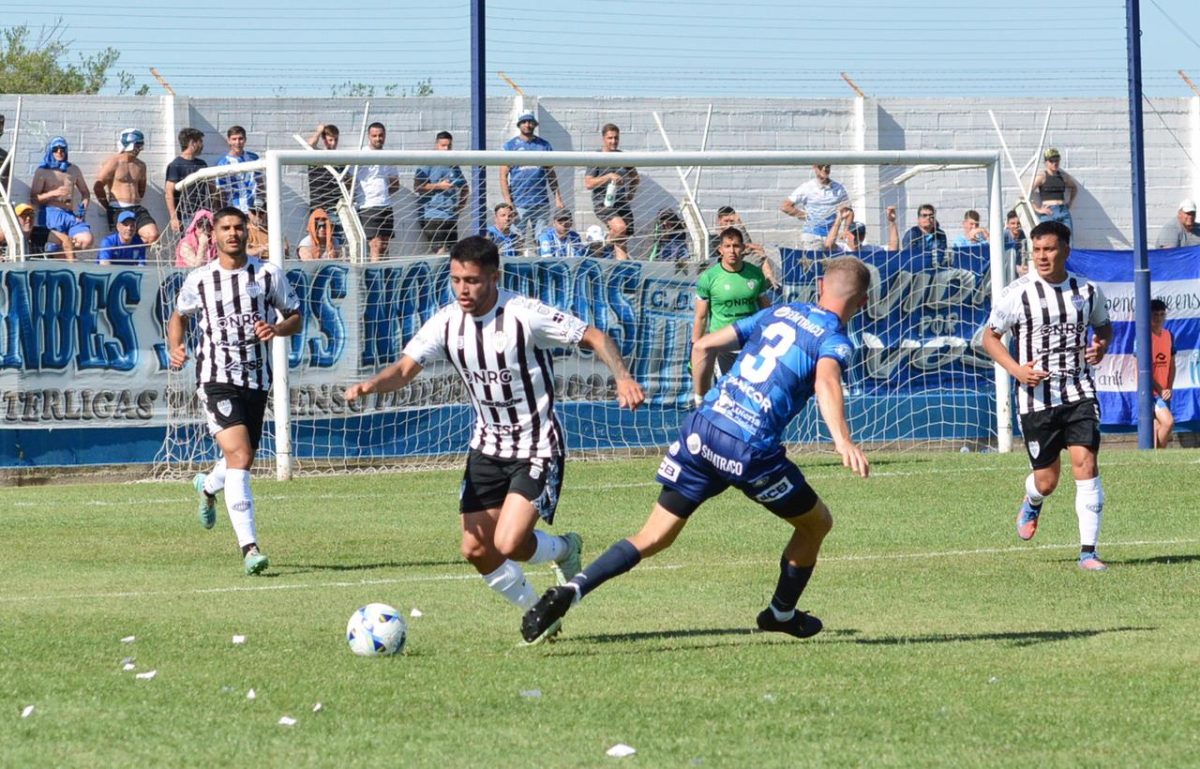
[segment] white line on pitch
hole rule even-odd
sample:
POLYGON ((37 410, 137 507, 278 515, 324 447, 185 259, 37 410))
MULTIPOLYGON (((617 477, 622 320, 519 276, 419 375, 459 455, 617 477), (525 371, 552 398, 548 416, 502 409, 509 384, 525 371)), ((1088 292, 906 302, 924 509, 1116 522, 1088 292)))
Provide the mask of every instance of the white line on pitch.
MULTIPOLYGON (((462 573, 348 581, 198 588, 192 590, 130 591, 31 596, 0 596, 0 604, 39 601, 117 599, 241 593, 389 585, 413 583, 464 581, 478 579, 478 574, 462 573)), ((934 559, 977 555, 1018 554, 1049 550, 1074 549, 1077 545, 1065 543, 909 553, 845 555, 822 557, 821 563, 888 560, 934 559)), ((777 562, 766 560, 739 560, 700 561, 684 564, 648 564, 641 567, 638 572, 692 568, 733 567, 752 565, 770 565, 777 562)), ((1163 540, 1141 540, 1105 543, 1105 547, 1129 547, 1198 544, 1199 538, 1163 540)))

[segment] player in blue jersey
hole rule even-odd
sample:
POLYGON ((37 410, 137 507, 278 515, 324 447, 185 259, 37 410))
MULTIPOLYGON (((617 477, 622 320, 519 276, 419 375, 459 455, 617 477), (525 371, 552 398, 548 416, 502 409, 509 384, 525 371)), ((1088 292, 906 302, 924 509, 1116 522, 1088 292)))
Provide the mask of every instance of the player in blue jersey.
POLYGON ((785 428, 814 395, 843 464, 861 477, 867 477, 870 464, 860 448, 852 442, 843 407, 842 377, 854 350, 845 325, 866 304, 870 273, 862 261, 849 255, 828 261, 818 285, 818 304, 795 303, 770 307, 701 338, 693 347, 693 375, 697 392, 708 393, 697 410, 687 417, 656 474, 663 489, 640 533, 616 543, 564 586, 550 589, 523 617, 521 632, 527 642, 536 643, 556 631, 569 608, 608 580, 631 570, 643 559, 668 548, 683 529, 690 515, 704 502, 733 486, 791 525, 794 529, 781 557, 779 578, 770 605, 757 616, 758 628, 804 638, 817 634, 823 626, 819 619, 795 608, 816 564, 821 543, 832 526, 832 515, 780 444, 785 428), (729 374, 709 390, 715 358, 721 350, 742 349, 729 374))

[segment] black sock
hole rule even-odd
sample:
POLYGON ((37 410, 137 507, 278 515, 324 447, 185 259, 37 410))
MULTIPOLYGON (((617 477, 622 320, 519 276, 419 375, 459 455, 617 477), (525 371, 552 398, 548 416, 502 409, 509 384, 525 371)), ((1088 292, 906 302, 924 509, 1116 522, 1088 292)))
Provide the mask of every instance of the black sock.
POLYGON ((1095 553, 1096 547, 1093 545, 1081 545, 1081 553, 1095 553))
POLYGON ((615 543, 571 581, 575 585, 579 588, 580 597, 585 596, 608 580, 630 571, 641 561, 641 555, 635 546, 627 540, 623 539, 615 543))
POLYGON ((814 570, 814 566, 802 567, 791 565, 784 555, 780 562, 780 574, 776 589, 771 601, 771 606, 776 610, 782 613, 794 610, 814 570))
POLYGON ((241 548, 243 556, 247 554, 252 550, 257 550, 257 543, 255 542, 244 546, 241 548))

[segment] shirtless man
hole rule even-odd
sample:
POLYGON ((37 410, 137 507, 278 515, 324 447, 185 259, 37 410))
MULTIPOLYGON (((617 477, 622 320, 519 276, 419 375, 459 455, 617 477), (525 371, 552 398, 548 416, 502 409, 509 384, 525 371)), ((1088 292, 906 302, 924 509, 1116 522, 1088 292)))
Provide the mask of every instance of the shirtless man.
POLYGON ((85 249, 91 246, 94 239, 86 218, 87 207, 90 202, 90 194, 82 173, 77 166, 68 161, 68 144, 62 136, 50 139, 43 161, 35 171, 31 184, 30 201, 37 211, 37 223, 53 232, 62 234, 71 247, 65 249, 66 258, 71 261, 74 257, 72 249, 85 249), (77 190, 80 195, 79 209, 75 209, 74 194, 77 190))
POLYGON ((120 136, 120 151, 106 160, 102 166, 93 187, 97 201, 106 208, 109 230, 115 232, 117 215, 126 210, 132 211, 138 216, 135 224, 137 233, 146 245, 155 242, 159 235, 157 224, 141 203, 146 191, 147 177, 146 165, 138 157, 144 146, 144 134, 138 129, 125 129, 120 136))

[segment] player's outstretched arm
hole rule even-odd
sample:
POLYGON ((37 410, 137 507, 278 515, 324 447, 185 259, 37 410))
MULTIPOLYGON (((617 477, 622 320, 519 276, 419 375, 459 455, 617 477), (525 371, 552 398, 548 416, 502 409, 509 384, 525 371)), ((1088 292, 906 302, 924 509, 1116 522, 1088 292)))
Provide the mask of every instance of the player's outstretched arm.
POLYGON ((592 350, 613 374, 615 378, 619 405, 634 411, 645 401, 645 394, 642 388, 633 378, 615 343, 608 335, 595 327, 589 326, 580 341, 580 346, 592 350))
POLYGON ((715 361, 718 353, 736 349, 740 343, 734 326, 730 325, 719 330, 702 336, 694 342, 692 350, 692 371, 695 402, 699 403, 711 387, 715 361))
POLYGON ((864 478, 869 476, 869 462, 862 450, 851 439, 850 429, 844 414, 844 400, 841 382, 842 372, 840 364, 832 358, 821 358, 817 364, 814 390, 822 418, 830 432, 836 451, 841 455, 844 466, 849 468, 857 475, 864 478))
POLYGON ((345 395, 347 401, 351 401, 368 394, 389 392, 402 388, 415 378, 424 368, 408 355, 402 355, 399 361, 392 364, 370 379, 352 385, 346 390, 345 395))

